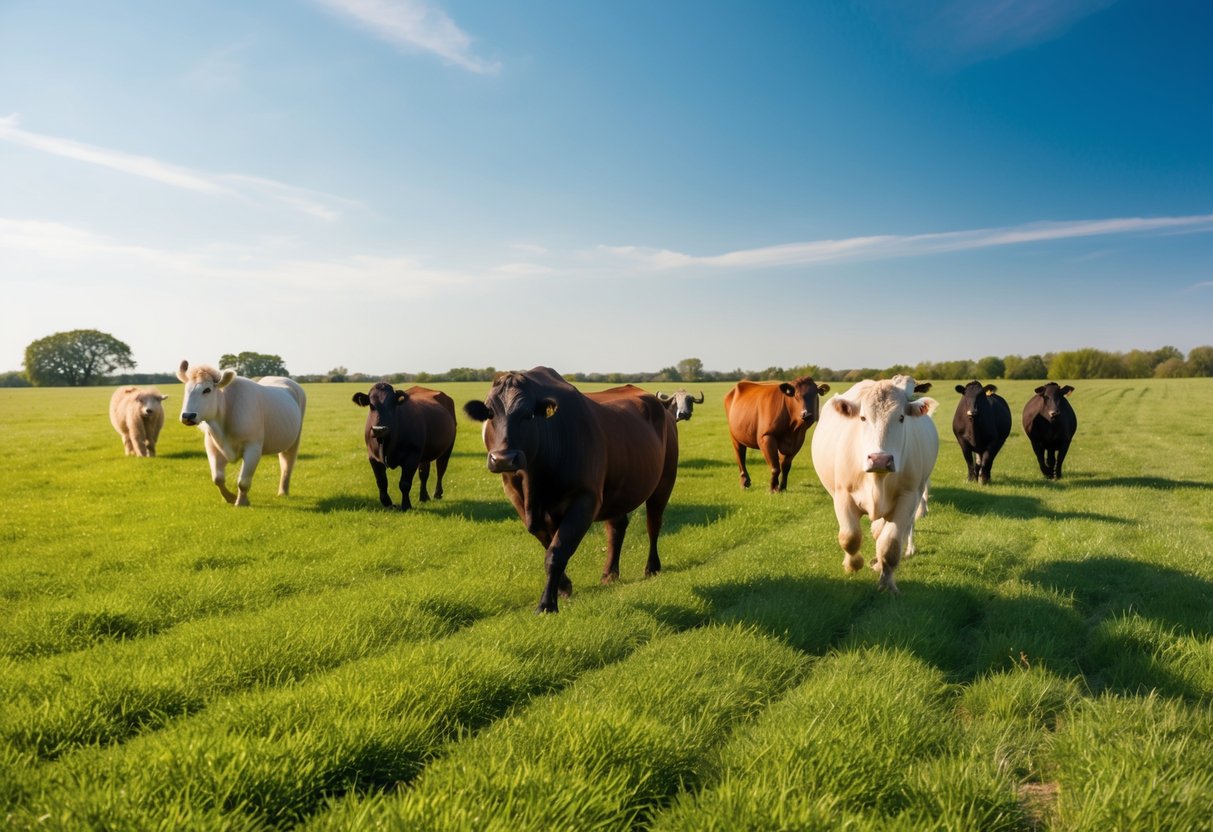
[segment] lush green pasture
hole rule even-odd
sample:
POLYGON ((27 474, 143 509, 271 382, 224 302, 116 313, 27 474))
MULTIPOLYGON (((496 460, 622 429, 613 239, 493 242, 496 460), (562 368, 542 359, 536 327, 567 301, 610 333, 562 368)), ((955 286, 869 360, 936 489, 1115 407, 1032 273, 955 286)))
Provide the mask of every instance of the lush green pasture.
MULTIPOLYGON (((724 829, 1213 829, 1213 380, 1079 381, 1071 398, 1081 422, 1062 482, 1045 482, 1017 423, 986 489, 969 484, 950 428, 955 382, 936 382, 942 450, 915 556, 899 567, 900 598, 878 593, 873 572, 843 575, 831 504, 814 476, 806 445, 783 495, 740 490, 720 401, 728 385, 706 385, 707 401, 681 429, 681 467, 660 547, 665 572, 643 581, 644 523, 631 525, 618 584, 600 586, 604 538, 594 530, 569 565, 576 591, 556 616, 533 616, 542 583, 542 549, 523 529, 485 465, 478 425, 462 419, 443 498, 405 514, 380 508, 362 444, 363 411, 349 401, 357 385, 313 385, 291 497, 276 498, 277 459, 262 460, 246 511, 228 508, 210 482, 200 433, 175 422, 182 388, 167 385, 169 414, 156 459, 127 458, 106 417, 110 390, 0 389, 0 432, 7 472, 0 520, 0 826, 18 829, 724 829)), ((460 403, 486 393, 487 384, 438 384, 460 403)), ((1034 383, 1000 384, 1017 417, 1034 383)))

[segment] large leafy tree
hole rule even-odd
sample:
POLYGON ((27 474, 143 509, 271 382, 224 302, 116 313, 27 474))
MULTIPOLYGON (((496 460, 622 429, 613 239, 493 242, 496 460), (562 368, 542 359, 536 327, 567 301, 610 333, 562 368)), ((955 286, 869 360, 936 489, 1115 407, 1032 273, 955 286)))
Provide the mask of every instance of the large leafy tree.
POLYGON ((25 349, 24 372, 34 386, 85 386, 97 383, 107 374, 118 368, 133 369, 135 365, 129 345, 109 334, 94 330, 75 330, 53 334, 33 342, 25 349))
POLYGON ((289 375, 281 356, 245 351, 238 354, 226 354, 220 357, 220 367, 225 368, 231 368, 236 370, 239 375, 247 377, 276 376, 285 376, 289 375))

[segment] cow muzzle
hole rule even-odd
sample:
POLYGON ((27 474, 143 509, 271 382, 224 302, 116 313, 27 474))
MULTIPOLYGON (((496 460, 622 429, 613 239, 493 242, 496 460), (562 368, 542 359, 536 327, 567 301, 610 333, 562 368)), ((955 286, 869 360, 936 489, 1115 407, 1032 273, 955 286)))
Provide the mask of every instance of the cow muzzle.
POLYGON ((492 452, 488 453, 488 470, 493 473, 509 473, 521 470, 526 467, 526 457, 524 452, 516 450, 505 450, 507 451, 492 452))
POLYGON ((867 455, 867 463, 864 471, 868 473, 885 474, 895 472, 895 464, 893 455, 886 453, 872 453, 867 455))
POLYGON ((182 423, 187 426, 195 426, 198 424, 197 417, 197 413, 191 412, 181 412, 180 418, 182 423))
POLYGON ((387 439, 390 434, 390 428, 387 426, 376 425, 371 428, 372 436, 381 442, 387 439))

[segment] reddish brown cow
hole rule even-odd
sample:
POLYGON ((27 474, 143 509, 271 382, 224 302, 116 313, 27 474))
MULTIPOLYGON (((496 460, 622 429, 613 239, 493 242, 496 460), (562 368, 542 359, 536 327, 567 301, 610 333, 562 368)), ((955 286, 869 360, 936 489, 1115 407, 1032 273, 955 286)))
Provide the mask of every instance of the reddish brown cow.
POLYGON ((630 385, 584 395, 550 368, 538 367, 529 371, 504 373, 496 378, 485 401, 468 401, 463 410, 482 424, 490 472, 502 474, 504 490, 529 532, 545 547, 546 582, 537 611, 556 612, 558 595, 570 595, 573 586, 565 573, 566 565, 594 520, 606 523, 607 553, 602 578, 605 583, 619 576, 619 557, 630 511, 645 504, 649 545, 646 577, 661 570, 656 541, 677 473, 678 437, 673 415, 656 397, 630 385))
POLYGON ((793 459, 802 447, 809 428, 819 416, 819 396, 829 391, 829 384, 817 385, 811 377, 801 377, 790 383, 761 383, 743 380, 725 395, 724 402, 731 437, 740 473, 742 488, 750 488, 751 482, 746 465, 746 448, 753 448, 761 451, 771 471, 770 492, 786 491, 788 477, 793 459))

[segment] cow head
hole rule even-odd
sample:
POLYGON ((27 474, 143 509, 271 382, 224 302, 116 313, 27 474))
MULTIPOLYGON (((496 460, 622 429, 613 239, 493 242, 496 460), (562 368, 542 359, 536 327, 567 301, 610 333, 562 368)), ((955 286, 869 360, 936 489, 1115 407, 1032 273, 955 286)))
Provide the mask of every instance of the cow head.
POLYGON ((1052 382, 1048 382, 1044 386, 1036 388, 1034 392, 1043 399, 1043 403, 1040 413, 1047 421, 1052 422, 1062 411, 1062 400, 1075 390, 1071 385, 1061 386, 1052 382))
POLYGON ((925 397, 911 400, 904 386, 891 381, 878 381, 864 389, 854 398, 834 397, 826 404, 844 418, 857 421, 860 425, 858 448, 862 468, 866 473, 881 474, 893 473, 904 468, 904 451, 906 443, 906 421, 929 416, 939 404, 933 399, 925 397))
POLYGON ((784 396, 784 405, 794 425, 799 421, 800 425, 807 429, 819 417, 819 397, 830 389, 828 384, 817 385, 811 377, 800 377, 794 381, 781 383, 778 388, 784 396))
POLYGON ((496 378, 485 401, 468 401, 463 410, 470 418, 483 423, 483 438, 488 454, 487 466, 490 472, 503 474, 523 470, 536 459, 542 436, 548 421, 558 417, 558 403, 523 373, 506 373, 496 378))
POLYGON ((203 365, 190 369, 188 361, 182 360, 176 375, 185 385, 182 408, 180 419, 184 425, 193 426, 218 417, 222 408, 221 402, 222 390, 231 384, 237 376, 236 371, 229 369, 219 371, 207 365, 203 365))
POLYGON ((160 394, 158 390, 152 389, 140 391, 137 397, 139 402, 141 415, 144 417, 151 417, 163 411, 162 402, 166 400, 169 396, 160 394))
POLYGON ((697 399, 684 389, 680 389, 672 395, 658 392, 657 397, 674 413, 676 421, 691 420, 693 413, 693 404, 703 404, 704 398, 702 391, 697 399))
POLYGON ((352 400, 357 406, 370 408, 367 420, 368 434, 383 446, 388 442, 396 425, 396 408, 408 400, 406 391, 395 390, 391 384, 381 381, 372 386, 369 393, 358 392, 353 395, 352 400))
POLYGON ((986 404, 986 398, 996 392, 997 388, 995 385, 983 385, 975 379, 964 385, 956 385, 955 390, 963 397, 958 407, 958 411, 963 410, 968 419, 973 420, 979 416, 986 404))

